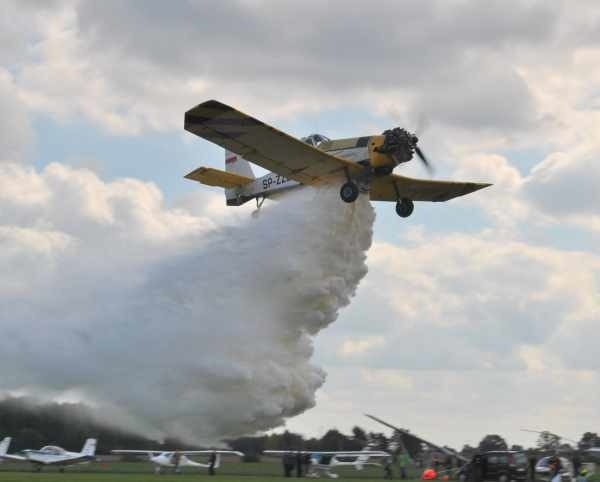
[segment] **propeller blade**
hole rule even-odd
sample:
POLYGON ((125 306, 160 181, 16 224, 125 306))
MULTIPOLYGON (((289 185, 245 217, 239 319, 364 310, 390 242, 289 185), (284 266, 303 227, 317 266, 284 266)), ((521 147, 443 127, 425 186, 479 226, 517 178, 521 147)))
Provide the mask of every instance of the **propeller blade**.
POLYGON ((430 175, 433 175, 434 171, 433 167, 429 162, 422 151, 418 146, 415 146, 415 152, 426 168, 430 175))

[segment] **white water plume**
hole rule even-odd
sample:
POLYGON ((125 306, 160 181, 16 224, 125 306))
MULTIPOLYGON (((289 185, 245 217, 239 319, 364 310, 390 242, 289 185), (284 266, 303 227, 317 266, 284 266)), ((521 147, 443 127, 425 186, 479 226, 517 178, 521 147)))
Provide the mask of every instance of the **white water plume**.
POLYGON ((303 188, 266 207, 259 217, 245 219, 236 225, 214 229, 210 222, 182 211, 163 209, 157 190, 137 181, 102 182, 89 172, 52 165, 40 174, 21 167, 0 170, 0 181, 28 183, 32 193, 28 200, 0 199, 0 242, 4 247, 0 268, 1 325, 5 333, 0 342, 0 389, 49 396, 69 396, 93 402, 114 422, 151 436, 177 436, 189 441, 213 441, 223 437, 268 429, 314 405, 314 393, 325 381, 325 372, 311 363, 312 337, 337 318, 339 309, 348 304, 366 270, 366 251, 370 245, 374 212, 365 196, 350 206, 340 201, 336 189, 303 188))

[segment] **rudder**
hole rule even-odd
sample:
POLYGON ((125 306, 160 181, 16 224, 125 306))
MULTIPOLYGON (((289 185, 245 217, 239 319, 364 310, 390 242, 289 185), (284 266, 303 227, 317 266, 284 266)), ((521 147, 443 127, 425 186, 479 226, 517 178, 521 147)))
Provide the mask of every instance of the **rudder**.
POLYGON ((0 456, 5 455, 7 454, 11 441, 11 437, 5 437, 0 443, 0 456))
MULTIPOLYGON (((225 168, 226 172, 248 178, 254 181, 255 177, 250 163, 239 155, 228 150, 225 150, 225 168)), ((238 205, 244 203, 239 201, 239 192, 236 188, 225 189, 225 194, 228 205, 238 205)))
POLYGON ((250 163, 246 160, 231 151, 225 150, 225 168, 226 172, 232 173, 252 179, 256 179, 254 174, 250 163))
POLYGON ((86 456, 92 456, 92 458, 95 454, 97 443, 97 439, 90 438, 86 440, 81 453, 86 456))

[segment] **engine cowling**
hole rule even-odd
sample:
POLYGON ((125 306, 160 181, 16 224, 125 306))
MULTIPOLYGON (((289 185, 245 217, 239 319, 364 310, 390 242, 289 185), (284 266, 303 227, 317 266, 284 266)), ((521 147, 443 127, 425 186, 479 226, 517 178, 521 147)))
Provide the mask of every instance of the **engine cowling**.
POLYGON ((412 160, 415 151, 415 147, 418 140, 415 135, 402 128, 395 128, 386 131, 381 135, 371 137, 369 143, 369 153, 371 165, 376 173, 389 174, 396 165, 412 160))

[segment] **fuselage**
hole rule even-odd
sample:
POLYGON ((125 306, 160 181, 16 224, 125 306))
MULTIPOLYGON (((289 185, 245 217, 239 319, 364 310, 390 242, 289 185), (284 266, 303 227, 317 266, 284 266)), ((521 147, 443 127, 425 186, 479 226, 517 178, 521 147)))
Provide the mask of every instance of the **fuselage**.
POLYGON ((187 456, 173 452, 165 452, 152 457, 150 457, 150 461, 155 464, 162 467, 172 468, 176 468, 185 466, 202 467, 206 467, 208 465, 197 462, 190 460, 187 456))
MULTIPOLYGON (((228 205, 239 205, 253 198, 274 197, 282 192, 302 186, 302 184, 298 182, 276 173, 271 172, 255 179, 250 183, 240 188, 237 192, 237 197, 226 200, 228 205)), ((321 135, 319 142, 312 139, 316 136, 311 136, 304 139, 306 142, 324 151, 360 164, 364 164, 369 162, 369 149, 368 144, 370 137, 362 137, 332 140, 326 138, 321 135)))
POLYGON ((88 463, 94 460, 94 455, 83 455, 78 452, 70 452, 65 450, 60 447, 52 446, 46 446, 39 450, 24 450, 22 453, 27 460, 32 463, 42 465, 71 465, 84 463, 88 463))

